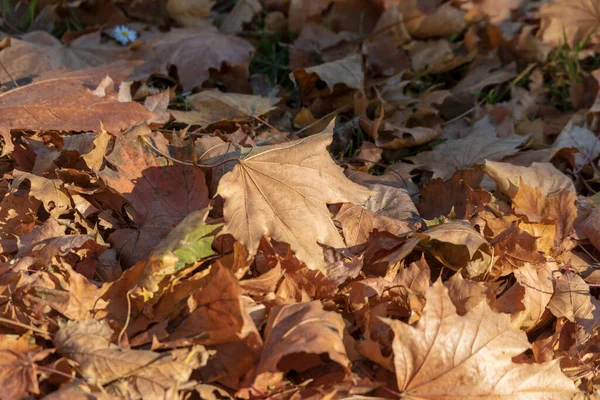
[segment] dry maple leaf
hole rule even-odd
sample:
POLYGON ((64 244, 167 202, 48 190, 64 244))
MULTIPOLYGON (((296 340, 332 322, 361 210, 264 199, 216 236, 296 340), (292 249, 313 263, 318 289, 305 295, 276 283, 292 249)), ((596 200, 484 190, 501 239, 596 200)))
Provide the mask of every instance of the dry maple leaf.
POLYGON ((281 99, 274 97, 264 97, 253 95, 234 93, 225 93, 218 90, 208 90, 200 93, 191 95, 186 98, 186 104, 192 108, 192 111, 183 111, 171 110, 170 112, 177 122, 193 125, 207 126, 222 119, 230 120, 251 117, 257 117, 267 113, 275 108, 274 105, 281 99))
POLYGON ((349 88, 363 91, 364 77, 362 54, 350 54, 344 58, 308 68, 299 68, 293 71, 290 76, 301 89, 305 93, 309 93, 315 86, 319 79, 325 82, 331 93, 335 85, 340 84, 344 84, 349 88))
POLYGON ((393 342, 394 362, 398 388, 407 399, 550 399, 571 399, 576 391, 572 381, 561 372, 558 360, 542 364, 517 364, 511 359, 530 348, 526 333, 511 327, 508 315, 494 313, 484 300, 463 316, 459 316, 442 282, 438 280, 427 291, 427 302, 421 318, 414 327, 399 321, 387 320, 394 332, 395 337, 393 342))
POLYGON ((27 397, 28 394, 39 394, 39 390, 38 379, 36 375, 36 362, 42 360, 52 353, 53 349, 47 349, 39 351, 22 352, 6 349, 0 350, 0 383, 2 386, 2 391, 0 398, 5 399, 15 399, 27 397))
POLYGON ((271 310, 265 331, 265 343, 263 353, 256 369, 252 387, 264 392, 268 390, 269 385, 279 383, 286 372, 292 369, 301 372, 317 366, 324 363, 321 354, 327 354, 330 360, 338 364, 345 370, 349 367, 350 361, 347 356, 343 341, 345 324, 340 315, 329 311, 324 311, 319 300, 313 302, 276 306, 271 310))
POLYGON ((517 152, 516 148, 525 143, 528 137, 514 135, 504 138, 497 137, 495 130, 486 117, 473 127, 473 131, 469 136, 459 139, 449 140, 435 147, 433 151, 420 152, 417 156, 407 158, 417 164, 421 164, 422 168, 433 172, 433 178, 449 179, 456 169, 463 169, 484 163, 485 159, 496 161, 517 152))
POLYGON ((333 139, 330 133, 323 133, 286 144, 253 148, 232 170, 221 178, 217 192, 225 200, 224 211, 225 225, 221 234, 229 233, 246 246, 250 257, 255 256, 261 237, 266 236, 289 244, 299 259, 304 261, 310 269, 321 269, 325 267, 322 249, 318 243, 337 248, 344 247, 344 243, 331 219, 327 204, 344 202, 362 204, 370 197, 371 191, 348 180, 339 166, 335 164, 326 149, 333 139))
POLYGON ((178 350, 167 354, 143 350, 127 350, 109 342, 113 332, 107 323, 89 319, 78 322, 67 322, 54 336, 53 341, 58 352, 65 357, 77 362, 79 371, 88 382, 103 386, 109 394, 125 397, 129 399, 164 398, 167 393, 171 392, 181 383, 187 382, 193 370, 205 365, 209 355, 202 346, 196 346, 189 350, 178 350))
MULTIPOLYGON (((173 164, 167 159, 159 155, 153 150, 138 136, 138 132, 134 130, 127 132, 124 137, 117 138, 111 151, 105 156, 106 160, 112 167, 107 166, 98 172, 99 177, 110 187, 125 197, 132 205, 132 217, 137 226, 133 229, 119 229, 110 236, 110 240, 120 252, 126 265, 132 265, 139 260, 145 258, 156 245, 190 212, 205 208, 208 204, 208 191, 202 171, 197 168, 180 164, 173 164)), ((161 135, 157 135, 153 146, 161 147, 165 142, 161 135)), ((164 149, 163 153, 170 153, 169 149, 164 149)))
POLYGON ((581 42, 589 35, 590 43, 595 44, 600 43, 600 36, 597 30, 598 25, 600 22, 600 15, 599 11, 600 3, 596 0, 556 0, 555 2, 543 4, 539 10, 539 14, 541 18, 540 31, 538 34, 544 42, 552 45, 557 46, 566 40, 568 45, 572 48, 581 42))
MULTIPOLYGON (((145 109, 141 104, 134 102, 120 102, 115 95, 99 95, 90 89, 95 84, 98 71, 106 71, 101 67, 68 72, 62 71, 49 73, 41 76, 32 83, 0 94, 0 132, 5 139, 10 137, 9 132, 13 130, 47 130, 80 132, 85 131, 99 131, 103 127, 108 131, 117 133, 134 125, 157 117, 157 115, 145 109)), ((7 152, 6 147, 3 152, 7 152)))

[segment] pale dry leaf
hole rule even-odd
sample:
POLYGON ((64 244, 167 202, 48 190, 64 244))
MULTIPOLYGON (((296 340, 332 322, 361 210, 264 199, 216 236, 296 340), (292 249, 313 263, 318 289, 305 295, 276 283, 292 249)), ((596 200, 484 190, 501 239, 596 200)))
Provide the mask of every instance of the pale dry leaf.
POLYGON ((241 32, 245 23, 251 22, 254 16, 261 13, 263 9, 261 2, 258 0, 238 0, 232 10, 231 10, 225 17, 219 28, 223 32, 229 34, 236 34, 241 32))
POLYGON ((461 273, 456 273, 447 281, 443 283, 448 289, 448 294, 454 305, 459 315, 464 315, 474 308, 481 302, 486 300, 491 295, 490 290, 485 283, 468 279, 464 279, 461 273))
POLYGON ((550 163, 539 163, 535 162, 527 167, 518 166, 508 163, 497 162, 486 160, 483 169, 496 183, 499 189, 507 195, 512 198, 516 196, 521 182, 537 189, 544 196, 552 195, 564 190, 575 193, 575 188, 572 180, 557 169, 550 163))
POLYGON ((574 166, 578 169, 594 161, 600 154, 600 138, 594 133, 587 128, 568 123, 567 125, 556 139, 552 147, 558 149, 571 148, 579 150, 574 155, 574 166))
POLYGON ((393 5, 398 7, 398 11, 403 15, 406 28, 412 37, 418 39, 425 39, 450 36, 462 32, 466 24, 464 11, 456 8, 450 3, 445 3, 435 9, 430 13, 423 12, 418 6, 419 0, 413 0, 403 1, 401 0, 389 1, 389 6, 393 5))
POLYGON ((110 338, 115 334, 106 322, 89 319, 75 322, 68 321, 54 336, 53 341, 59 354, 77 362, 79 372, 88 382, 103 386, 109 394, 126 397, 131 399, 152 398, 161 398, 174 389, 178 384, 187 382, 193 370, 206 364, 208 353, 202 346, 196 346, 189 350, 177 351, 165 354, 144 350, 128 350, 111 343, 110 338))
POLYGON ((369 186, 376 192, 373 196, 369 198, 363 207, 350 204, 343 205, 335 219, 341 224, 346 243, 350 247, 365 243, 373 230, 387 231, 395 235, 400 235, 414 230, 420 227, 420 218, 418 212, 406 190, 383 185, 378 184, 369 186))
POLYGON ((215 4, 215 0, 168 0, 166 6, 169 15, 182 26, 189 27, 201 26, 207 23, 206 19, 210 16, 211 10, 215 4))
POLYGON ((335 85, 339 84, 343 84, 352 89, 357 89, 363 92, 364 78, 362 54, 350 54, 344 58, 315 66, 307 68, 301 68, 294 70, 289 76, 303 91, 308 92, 313 88, 319 79, 325 82, 330 92, 333 91, 335 85))
POLYGON ((546 43, 557 46, 566 41, 568 45, 572 48, 578 44, 590 35, 589 39, 590 43, 595 44, 600 43, 600 36, 596 28, 600 22, 599 6, 597 0, 556 0, 555 2, 543 4, 538 13, 541 19, 540 28, 538 35, 546 43))
POLYGON ((244 119, 250 117, 259 117, 274 109, 275 104, 281 99, 274 97, 264 97, 252 95, 233 93, 225 93, 218 90, 208 90, 200 93, 191 95, 186 98, 186 104, 192 108, 192 111, 186 111, 170 110, 170 112, 177 122, 193 125, 206 126, 223 119, 230 120, 244 119))
POLYGON ((580 276, 571 271, 567 271, 558 278, 555 284, 554 294, 551 299, 548 305, 548 309, 558 318, 562 317, 567 319, 572 322, 576 322, 577 319, 586 319, 592 312, 594 307, 591 301, 590 287, 580 276))
POLYGON ((225 200, 224 211, 225 225, 221 234, 230 234, 246 246, 250 257, 255 255, 261 238, 265 236, 290 244, 292 251, 312 269, 325 268, 322 249, 318 243, 337 248, 344 248, 344 243, 331 219, 326 205, 334 203, 364 203, 373 192, 348 180, 340 167, 335 164, 326 149, 333 139, 330 133, 323 133, 286 144, 253 148, 232 170, 221 178, 217 192, 225 200))
POLYGON ((72 207, 71 199, 67 192, 63 186, 63 182, 59 179, 49 179, 26 172, 15 170, 13 173, 12 191, 16 191, 22 183, 27 179, 30 183, 29 195, 44 203, 44 207, 52 216, 57 217, 70 211, 72 207))
POLYGON ((421 164, 422 168, 433 172, 433 178, 449 179, 456 170, 468 168, 477 165, 484 164, 485 160, 497 161, 518 151, 517 148, 527 141, 527 137, 514 135, 504 138, 497 137, 495 130, 487 118, 474 125, 471 134, 461 139, 452 139, 435 147, 433 151, 422 152, 415 156, 407 158, 417 164, 421 164))
POLYGON ((414 327, 399 321, 387 320, 394 332, 395 337, 393 342, 394 362, 398 388, 406 399, 442 398, 447 399, 469 398, 474 399, 571 399, 576 390, 572 381, 563 374, 557 361, 540 364, 517 364, 511 359, 530 348, 526 333, 511 327, 508 315, 494 313, 484 300, 463 316, 459 316, 442 282, 438 280, 427 291, 427 302, 421 318, 414 327))

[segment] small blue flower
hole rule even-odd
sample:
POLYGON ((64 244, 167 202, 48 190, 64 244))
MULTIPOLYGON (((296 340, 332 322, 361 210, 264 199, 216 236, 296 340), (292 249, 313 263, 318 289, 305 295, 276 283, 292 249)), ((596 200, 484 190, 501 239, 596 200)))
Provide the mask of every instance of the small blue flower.
POLYGON ((122 45, 127 45, 135 41, 138 36, 137 32, 131 29, 124 25, 118 25, 113 28, 112 35, 115 40, 122 45))

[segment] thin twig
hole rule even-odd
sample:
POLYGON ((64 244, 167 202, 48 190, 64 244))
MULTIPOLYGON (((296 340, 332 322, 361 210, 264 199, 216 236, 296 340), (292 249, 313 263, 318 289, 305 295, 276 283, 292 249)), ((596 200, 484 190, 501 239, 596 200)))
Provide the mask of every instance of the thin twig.
POLYGON ((48 332, 30 325, 24 324, 20 322, 0 317, 0 323, 3 323, 20 327, 24 329, 27 329, 39 334, 40 335, 45 337, 46 338, 50 339, 51 337, 48 332))
POLYGON ((1 60, 0 61, 0 66, 8 76, 16 87, 19 87, 18 83, 16 81, 5 67, 1 60))
POLYGON ((144 142, 153 150, 160 155, 176 163, 188 166, 195 166, 203 168, 214 168, 222 165, 228 162, 235 161, 240 161, 239 158, 232 158, 226 159, 218 163, 214 164, 208 164, 192 163, 185 161, 179 160, 168 155, 164 153, 150 143, 147 139, 143 137, 144 142))

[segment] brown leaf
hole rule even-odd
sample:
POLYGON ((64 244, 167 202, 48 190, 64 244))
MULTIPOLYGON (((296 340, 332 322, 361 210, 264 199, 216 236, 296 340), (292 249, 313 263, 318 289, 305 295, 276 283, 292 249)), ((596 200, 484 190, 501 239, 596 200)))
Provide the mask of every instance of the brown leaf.
POLYGON ((375 193, 366 203, 364 207, 348 204, 344 204, 335 218, 342 226, 347 246, 350 247, 365 243, 373 230, 387 231, 395 235, 400 235, 412 231, 420 226, 420 217, 411 199, 405 190, 377 184, 371 186, 375 193))
POLYGON ((419 211, 424 218, 428 219, 432 219, 442 216, 448 216, 452 210, 457 219, 465 219, 470 217, 491 201, 491 195, 483 189, 471 189, 476 188, 480 185, 483 178, 483 172, 478 169, 457 170, 453 175, 449 182, 444 182, 440 177, 429 181, 420 191, 421 199, 418 205, 419 211))
POLYGON ((12 79, 5 73, 8 72, 12 78, 19 80, 23 78, 47 73, 64 67, 68 70, 78 70, 90 67, 96 67, 103 71, 95 83, 96 85, 107 75, 111 76, 115 81, 119 82, 126 78, 137 63, 131 63, 123 62, 114 64, 110 66, 104 65, 119 59, 127 58, 128 50, 116 45, 112 47, 100 42, 99 35, 91 35, 96 40, 75 40, 70 46, 66 46, 55 37, 47 32, 41 31, 33 31, 23 35, 18 39, 12 37, 11 46, 0 52, 0 61, 7 70, 0 68, 0 82, 8 82, 12 79))
POLYGON ((79 371, 83 377, 91 383, 103 386, 109 394, 135 399, 164 397, 168 393, 172 393, 179 384, 187 382, 193 370, 206 364, 209 355, 202 346, 196 346, 189 350, 175 351, 168 354, 142 350, 128 350, 111 343, 110 339, 114 332, 105 323, 89 319, 77 322, 67 322, 55 335, 53 341, 58 352, 63 356, 77 362, 79 371))
POLYGON ((540 191, 543 197, 555 194, 563 190, 575 192, 575 188, 571 179, 562 173, 550 163, 539 163, 535 162, 527 167, 518 166, 507 163, 503 163, 486 160, 483 170, 497 183, 499 189, 511 198, 515 197, 519 189, 519 184, 522 182, 540 191))
POLYGON ((255 15, 260 14, 263 9, 261 2, 257 0, 246 0, 235 3, 237 4, 233 8, 225 17, 219 28, 223 32, 227 34, 236 34, 242 31, 245 23, 251 22, 255 15))
POLYGON ((46 210, 52 216, 57 217, 70 211, 72 207, 71 198, 63 187, 61 179, 49 179, 31 174, 26 172, 15 170, 13 173, 14 178, 12 184, 12 190, 16 191, 22 183, 27 179, 30 183, 30 195, 43 203, 46 210))
POLYGON ((552 45, 557 46, 566 40, 568 45, 573 47, 582 41, 590 34, 589 40, 591 44, 595 44, 600 43, 600 37, 596 31, 596 27, 600 21, 597 11, 597 5, 595 0, 590 1, 580 0, 571 1, 567 0, 558 0, 552 3, 543 4, 539 11, 541 22, 540 30, 539 34, 544 42, 552 45))
POLYGON ((574 154, 574 166, 578 169, 594 161, 600 154, 600 140, 595 133, 584 127, 577 126, 570 122, 556 139, 552 147, 559 149, 577 149, 578 153, 574 154))
POLYGON ((590 288, 586 282, 578 275, 570 271, 566 271, 556 280, 554 293, 548 305, 548 309, 558 318, 563 317, 574 323, 578 319, 587 319, 592 312, 594 308, 591 301, 590 288))
POLYGON ((489 125, 484 125, 486 129, 475 130, 467 137, 460 139, 452 139, 435 147, 433 151, 422 152, 415 156, 407 158, 417 164, 421 164, 422 168, 433 172, 433 178, 439 177, 445 180, 450 178, 456 169, 464 169, 479 165, 484 164, 485 160, 500 160, 505 157, 517 153, 516 148, 524 143, 528 138, 516 134, 506 138, 497 138, 494 127, 489 125))
POLYGON ((490 289, 485 283, 463 278, 461 273, 455 273, 449 280, 444 283, 448 290, 448 295, 456 308, 458 315, 464 315, 477 306, 481 302, 489 298, 491 299, 492 293, 490 289))
POLYGON ((200 1, 194 0, 168 0, 166 6, 168 12, 171 17, 180 24, 186 27, 198 27, 206 24, 206 18, 210 16, 210 12, 215 3, 213 0, 204 0, 200 1))
POLYGON ((40 393, 35 363, 42 360, 54 351, 46 348, 46 350, 25 353, 12 350, 0 350, 0 383, 2 386, 2 393, 0 396, 4 399, 14 399, 26 397, 30 394, 34 394, 39 395, 40 393))
POLYGON ((544 221, 552 221, 556 224, 555 245, 559 243, 566 235, 570 234, 573 229, 573 224, 577 216, 576 197, 576 193, 566 190, 562 190, 554 194, 546 195, 535 187, 531 187, 521 181, 517 194, 512 200, 515 214, 525 216, 528 222, 538 223, 544 221))
POLYGON ((308 93, 312 91, 319 79, 325 82, 331 93, 337 84, 343 84, 352 89, 357 89, 363 92, 364 78, 362 56, 359 54, 351 54, 344 58, 319 65, 314 67, 297 69, 292 72, 291 76, 304 93, 308 93))
POLYGON ((68 131, 98 131, 103 127, 110 132, 117 133, 134 125, 156 117, 153 113, 148 111, 141 105, 134 102, 122 103, 113 95, 98 96, 91 91, 89 86, 90 78, 99 70, 105 72, 104 68, 100 67, 70 72, 51 73, 41 76, 32 83, 0 94, 0 131, 8 132, 12 130, 45 130, 68 131))
POLYGON ((399 11, 403 15, 405 25, 412 37, 419 39, 425 39, 437 37, 444 37, 459 33, 465 28, 465 21, 464 12, 452 6, 451 3, 445 3, 430 13, 423 12, 418 6, 419 0, 402 1, 398 0, 386 1, 386 7, 397 6, 399 11))
POLYGON ((274 106, 280 99, 275 97, 269 98, 252 95, 248 95, 235 93, 225 93, 218 90, 209 90, 186 97, 186 104, 194 109, 194 111, 183 111, 171 110, 170 112, 177 121, 182 123, 194 125, 206 126, 221 120, 231 120, 244 119, 248 117, 258 117, 265 114, 274 108, 274 106))
POLYGON ((575 391, 572 381, 562 373, 556 361, 540 364, 516 364, 511 359, 530 347, 525 333, 511 327, 508 316, 494 313, 484 301, 463 316, 459 316, 442 282, 438 280, 427 292, 427 302, 421 318, 415 327, 398 321, 387 320, 395 334, 393 345, 395 370, 399 390, 408 398, 417 399, 434 397, 495 399, 501 397, 537 399, 571 399, 575 391))
POLYGON ((492 249, 487 240, 472 227, 468 222, 457 221, 436 226, 418 235, 423 240, 430 243, 431 250, 435 257, 446 266, 453 270, 458 270, 464 268, 463 273, 468 277, 475 277, 488 272, 493 263, 492 254, 492 249))
POLYGON ((238 66, 247 71, 248 66, 254 48, 244 39, 237 37, 224 35, 211 26, 204 26, 200 28, 175 28, 163 35, 157 35, 157 39, 151 43, 151 54, 146 58, 151 61, 138 68, 138 73, 152 73, 157 68, 163 69, 169 64, 176 65, 179 77, 184 90, 190 90, 200 85, 209 78, 209 68, 219 70, 224 63, 232 67, 238 66))
POLYGON ((326 148, 331 142, 332 135, 323 133, 287 144, 255 148, 235 166, 232 172, 224 175, 219 184, 218 192, 225 201, 224 211, 225 225, 221 234, 229 233, 246 246, 251 257, 255 255, 261 237, 265 235, 290 244, 292 250, 312 269, 324 268, 322 249, 317 243, 339 248, 344 247, 343 241, 330 218, 326 204, 346 202, 360 204, 365 202, 371 194, 370 190, 349 181, 327 153, 326 148))
MULTIPOLYGON (((202 171, 192 166, 174 164, 151 149, 135 131, 131 131, 122 138, 116 138, 111 152, 105 156, 106 160, 112 167, 105 166, 98 174, 107 185, 123 195, 132 205, 132 217, 137 226, 133 229, 119 229, 110 236, 110 240, 121 253, 125 265, 129 266, 146 257, 155 246, 190 212, 205 208, 208 204, 208 192, 202 171)), ((157 140, 159 147, 163 139, 159 136, 157 140)))
POLYGON ((265 331, 265 344, 262 356, 255 373, 252 386, 262 392, 267 392, 269 386, 280 382, 286 372, 293 369, 299 373, 319 366, 323 364, 322 354, 326 354, 330 360, 338 364, 344 371, 348 371, 350 362, 347 356, 343 342, 344 322, 340 315, 332 312, 324 311, 319 300, 313 302, 279 306, 271 310, 265 331))

